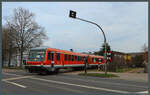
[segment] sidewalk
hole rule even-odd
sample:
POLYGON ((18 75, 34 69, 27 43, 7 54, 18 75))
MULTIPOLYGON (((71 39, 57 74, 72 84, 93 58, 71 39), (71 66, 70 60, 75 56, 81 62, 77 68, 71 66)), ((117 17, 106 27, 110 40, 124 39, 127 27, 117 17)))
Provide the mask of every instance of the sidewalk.
POLYGON ((117 75, 118 75, 120 79, 122 79, 134 81, 144 82, 148 82, 148 73, 113 73, 117 75))
MULTIPOLYGON (((109 73, 114 74, 120 77, 115 77, 115 79, 122 79, 131 81, 144 82, 148 82, 148 73, 118 73, 110 72, 106 72, 109 73)), ((80 73, 84 73, 84 71, 75 71, 71 72, 64 73, 66 74, 73 74, 78 75, 80 73)), ((105 72, 99 71, 86 71, 89 73, 103 73, 105 72)))

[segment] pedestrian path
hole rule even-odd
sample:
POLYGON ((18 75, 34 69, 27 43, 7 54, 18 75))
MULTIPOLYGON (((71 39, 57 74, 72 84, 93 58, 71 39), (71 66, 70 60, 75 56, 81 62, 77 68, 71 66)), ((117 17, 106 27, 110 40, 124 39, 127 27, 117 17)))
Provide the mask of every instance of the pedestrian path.
MULTIPOLYGON (((148 73, 119 73, 111 72, 107 72, 113 74, 114 74, 120 77, 115 77, 115 78, 127 80, 131 81, 144 82, 148 82, 148 73)), ((84 73, 84 71, 75 71, 71 72, 64 73, 66 74, 71 74, 78 75, 80 73, 84 73)), ((91 73, 103 73, 105 72, 99 71, 90 71, 90 70, 86 72, 91 73)))

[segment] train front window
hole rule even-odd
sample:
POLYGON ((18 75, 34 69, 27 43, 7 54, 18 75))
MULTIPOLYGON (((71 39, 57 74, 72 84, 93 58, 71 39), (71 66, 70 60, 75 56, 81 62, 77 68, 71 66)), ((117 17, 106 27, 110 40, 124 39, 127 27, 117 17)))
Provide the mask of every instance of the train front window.
POLYGON ((28 61, 44 61, 45 57, 45 50, 31 50, 29 54, 28 61))

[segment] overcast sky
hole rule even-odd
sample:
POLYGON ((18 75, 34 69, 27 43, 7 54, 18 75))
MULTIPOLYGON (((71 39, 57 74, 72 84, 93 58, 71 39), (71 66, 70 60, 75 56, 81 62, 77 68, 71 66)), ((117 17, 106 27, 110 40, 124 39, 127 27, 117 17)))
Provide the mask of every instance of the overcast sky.
MULTIPOLYGON (((107 41, 111 47, 111 49, 115 51, 126 52, 138 52, 142 51, 142 47, 144 43, 148 44, 148 3, 146 2, 109 2, 73 2, 42 2, 36 3, 38 2, 32 2, 28 3, 22 2, 17 3, 13 2, 3 2, 2 5, 2 19, 6 16, 11 16, 13 12, 13 9, 16 8, 21 7, 27 9, 35 14, 35 19, 41 26, 45 27, 46 33, 49 39, 44 42, 44 46, 49 46, 55 48, 67 50, 69 50, 71 47, 74 51, 79 52, 87 52, 92 51, 90 52, 96 51, 100 49, 102 45, 104 40, 102 32, 94 25, 81 21, 74 19, 72 19, 68 17, 69 13, 69 10, 73 10, 77 12, 77 17, 83 18, 94 22, 100 25, 103 29, 106 35, 107 41)), ((5 23, 3 19, 2 21, 3 25, 5 23)))

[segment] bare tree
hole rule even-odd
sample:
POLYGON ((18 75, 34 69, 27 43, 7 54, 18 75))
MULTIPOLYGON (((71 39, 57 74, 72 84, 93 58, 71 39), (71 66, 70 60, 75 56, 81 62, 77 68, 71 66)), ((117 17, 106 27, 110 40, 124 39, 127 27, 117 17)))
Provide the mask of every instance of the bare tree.
POLYGON ((10 68, 11 59, 12 55, 15 51, 15 49, 13 45, 13 41, 12 37, 9 37, 12 35, 10 31, 11 31, 9 27, 7 27, 3 26, 2 29, 2 67, 4 63, 5 60, 6 62, 8 58, 8 65, 10 68))
POLYGON ((144 52, 144 59, 147 64, 148 62, 148 47, 145 43, 142 47, 142 51, 144 52))
POLYGON ((46 37, 45 33, 44 28, 37 24, 35 20, 34 19, 34 14, 30 12, 29 11, 29 10, 19 7, 19 8, 14 9, 13 15, 10 17, 8 19, 8 16, 6 20, 7 26, 12 30, 9 32, 13 32, 12 33, 11 37, 15 40, 13 43, 15 46, 16 47, 17 47, 20 54, 20 65, 22 68, 23 52, 26 50, 32 47, 36 47, 41 45, 42 44, 42 40, 46 38, 46 37))
POLYGON ((148 70, 148 47, 145 43, 142 47, 142 51, 144 52, 144 56, 143 56, 145 68, 144 72, 147 72, 148 70))

